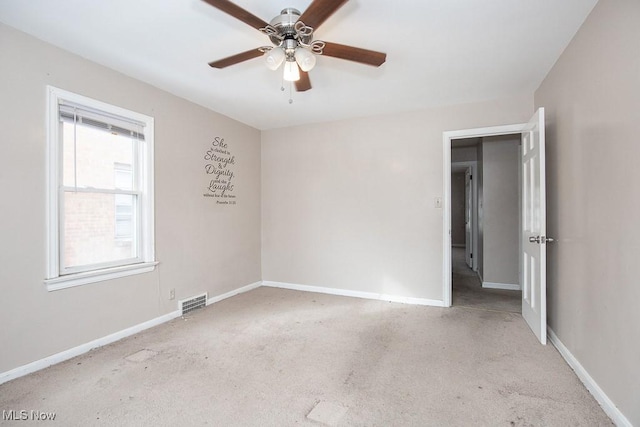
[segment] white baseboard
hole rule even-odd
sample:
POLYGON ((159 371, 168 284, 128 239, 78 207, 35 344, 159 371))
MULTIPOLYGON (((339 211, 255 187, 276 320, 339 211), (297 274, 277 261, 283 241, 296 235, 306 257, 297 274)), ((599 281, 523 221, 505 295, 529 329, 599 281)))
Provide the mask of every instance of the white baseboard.
POLYGON ((248 285, 214 297, 208 298, 206 305, 209 305, 223 300, 234 296, 239 294, 244 293, 257 288, 261 286, 262 282, 258 281, 248 285))
POLYGON ((588 373, 584 367, 580 363, 564 345, 551 328, 547 328, 549 340, 556 348, 581 381, 598 402, 605 412, 614 422, 616 426, 633 427, 631 423, 622 413, 588 373))
POLYGON ((0 384, 23 376, 62 362, 90 351, 91 350, 114 342, 142 331, 166 322, 180 316, 180 311, 175 311, 106 336, 72 348, 53 355, 10 370, 6 372, 0 373, 0 384))
MULTIPOLYGON (((7 382, 83 354, 91 350, 114 342, 142 331, 169 321, 180 316, 180 311, 175 311, 81 345, 2 373, 0 373, 0 384, 7 382)), ((208 299, 206 304, 209 305, 262 286, 361 298, 410 304, 443 307, 443 301, 418 298, 397 296, 357 291, 268 281, 254 283, 208 299)), ((552 329, 548 328, 549 339, 585 386, 599 403, 607 415, 614 421, 617 426, 633 427, 631 423, 622 413, 560 340, 552 329)), ((512 289, 501 287, 497 289, 512 289)), ((505 284, 509 286, 520 286, 505 284)))
POLYGON ((374 293, 331 288, 297 284, 268 281, 262 281, 263 286, 319 293, 368 299, 402 303, 407 304, 443 307, 443 301, 419 298, 398 296, 374 293))
MULTIPOLYGON (((107 345, 129 336, 169 321, 182 315, 178 310, 125 329, 53 355, 13 369, 12 370, 0 373, 0 384, 4 383, 23 376, 62 362, 88 352, 93 349, 107 345)), ((218 296, 212 297, 207 300, 207 305, 209 305, 261 286, 262 282, 256 282, 254 283, 234 290, 218 296)))
POLYGON ((521 290, 521 286, 518 284, 501 283, 489 282, 482 282, 482 286, 483 288, 492 289, 513 290, 521 290))

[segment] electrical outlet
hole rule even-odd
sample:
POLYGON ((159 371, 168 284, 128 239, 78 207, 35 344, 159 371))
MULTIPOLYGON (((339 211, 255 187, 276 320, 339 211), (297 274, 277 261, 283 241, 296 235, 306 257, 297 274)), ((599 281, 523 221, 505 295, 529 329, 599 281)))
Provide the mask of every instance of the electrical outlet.
POLYGON ((173 287, 171 290, 170 288, 169 295, 169 300, 174 300, 175 298, 175 290, 173 287))

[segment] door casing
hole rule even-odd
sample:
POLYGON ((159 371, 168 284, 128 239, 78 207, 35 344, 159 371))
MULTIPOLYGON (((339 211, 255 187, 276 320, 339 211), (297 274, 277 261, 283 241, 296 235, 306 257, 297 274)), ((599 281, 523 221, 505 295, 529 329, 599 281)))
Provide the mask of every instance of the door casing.
POLYGON ((500 135, 521 133, 525 128, 527 123, 507 125, 443 132, 443 180, 444 184, 443 205, 444 210, 443 215, 443 307, 450 307, 452 302, 452 280, 451 257, 451 140, 458 139, 495 136, 500 135))

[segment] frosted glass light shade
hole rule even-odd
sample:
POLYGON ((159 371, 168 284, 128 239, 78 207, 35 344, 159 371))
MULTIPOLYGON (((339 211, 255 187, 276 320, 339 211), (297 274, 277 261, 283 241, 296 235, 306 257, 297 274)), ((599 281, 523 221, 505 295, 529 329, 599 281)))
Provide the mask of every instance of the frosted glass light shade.
POLYGON ((265 63, 268 68, 272 70, 276 70, 282 63, 285 59, 285 53, 283 49, 277 47, 265 52, 264 57, 265 63))
POLYGON ((296 62, 294 61, 287 61, 285 64, 284 69, 284 73, 283 77, 285 81, 297 81, 300 79, 300 75, 298 66, 296 62))
POLYGON ((316 57, 313 53, 306 49, 300 47, 296 49, 295 56, 296 61, 301 69, 306 72, 310 71, 315 66, 316 62, 316 57))

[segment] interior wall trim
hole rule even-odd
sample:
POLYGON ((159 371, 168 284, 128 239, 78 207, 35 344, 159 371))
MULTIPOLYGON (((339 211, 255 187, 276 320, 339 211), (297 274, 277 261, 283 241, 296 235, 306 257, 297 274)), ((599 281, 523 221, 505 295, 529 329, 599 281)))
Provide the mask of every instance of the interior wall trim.
POLYGON ((334 288, 322 287, 306 285, 268 281, 262 281, 263 286, 310 292, 352 297, 393 302, 416 305, 443 307, 443 301, 420 298, 408 297, 374 293, 350 290, 334 288))
MULTIPOLYGON (((86 353, 93 349, 104 346, 142 331, 169 321, 180 316, 181 311, 177 310, 156 318, 81 345, 13 369, 0 374, 0 384, 10 381, 86 353)), ((262 286, 328 294, 409 304, 442 307, 443 301, 357 291, 270 281, 262 281, 253 283, 229 292, 207 299, 207 305, 209 305, 262 286)), ((614 421, 617 426, 633 427, 631 423, 617 407, 575 357, 560 340, 552 329, 548 328, 549 339, 585 386, 599 403, 607 415, 614 421)))
MULTIPOLYGON (((145 330, 177 318, 181 315, 180 309, 103 337, 44 358, 13 369, 5 372, 0 373, 0 384, 7 382, 62 362, 83 354, 95 349, 112 343, 145 330)), ((217 296, 212 297, 207 300, 207 305, 215 303, 231 297, 251 290, 261 286, 262 282, 256 282, 251 284, 217 296)))
POLYGON ((103 337, 44 358, 13 369, 0 374, 0 384, 7 382, 62 362, 83 354, 95 349, 112 343, 142 331, 164 323, 180 316, 180 311, 178 310, 136 325, 103 337))
POLYGON ((214 297, 208 298, 206 305, 209 305, 223 300, 237 295, 243 293, 244 293, 257 288, 261 286, 263 282, 259 281, 231 291, 214 297))
POLYGON ((519 133, 525 128, 526 124, 513 124, 511 125, 505 125, 443 132, 443 223, 443 258, 442 271, 443 289, 442 293, 443 297, 443 307, 450 307, 452 303, 452 280, 451 257, 451 147, 452 140, 456 139, 482 137, 519 133))
POLYGON ((492 289, 513 290, 521 290, 521 285, 517 284, 504 283, 488 282, 482 282, 482 286, 483 288, 492 289))
POLYGON ((549 341, 553 344, 568 364, 574 371, 581 381, 598 402, 607 415, 613 420, 616 426, 633 427, 631 423, 623 414, 589 374, 585 368, 580 363, 560 340, 552 329, 549 326, 547 329, 549 341))

